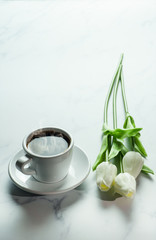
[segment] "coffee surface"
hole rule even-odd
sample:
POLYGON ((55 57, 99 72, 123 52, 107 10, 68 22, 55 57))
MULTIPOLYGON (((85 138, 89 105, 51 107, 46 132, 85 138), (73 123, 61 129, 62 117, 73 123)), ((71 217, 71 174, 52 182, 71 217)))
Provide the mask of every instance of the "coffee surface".
POLYGON ((68 144, 67 142, 64 138, 56 136, 42 136, 44 137, 35 138, 28 144, 28 148, 32 153, 43 156, 50 156, 59 154, 63 152, 68 148, 68 144))

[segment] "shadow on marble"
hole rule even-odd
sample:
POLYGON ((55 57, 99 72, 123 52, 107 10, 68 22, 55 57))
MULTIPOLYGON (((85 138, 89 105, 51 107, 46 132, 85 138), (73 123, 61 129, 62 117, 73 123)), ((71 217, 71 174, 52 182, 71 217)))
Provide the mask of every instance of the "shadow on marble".
POLYGON ((122 198, 120 197, 122 196, 116 193, 115 194, 113 188, 111 188, 108 192, 104 192, 100 191, 101 190, 97 188, 97 194, 100 199, 106 201, 114 201, 118 198, 122 198))
POLYGON ((145 178, 145 179, 150 181, 154 181, 153 177, 154 176, 149 174, 143 173, 141 173, 137 178, 136 182, 137 180, 137 187, 139 187, 139 185, 140 185, 143 178, 145 178))
POLYGON ((30 196, 38 196, 35 194, 33 194, 25 191, 19 188, 11 181, 9 181, 8 187, 8 191, 11 196, 20 196, 18 197, 23 196, 23 197, 30 196))
POLYGON ((92 182, 95 183, 94 186, 93 194, 100 200, 99 203, 103 208, 115 208, 119 209, 119 210, 128 222, 129 221, 131 220, 132 212, 133 200, 124 198, 120 194, 114 193, 114 189, 112 188, 107 192, 103 192, 97 187, 96 182, 96 178, 94 173, 92 176, 92 182))
POLYGON ((82 191, 86 192, 88 188, 88 184, 87 181, 84 181, 84 182, 79 185, 79 186, 75 188, 75 190, 82 191))
POLYGON ((11 181, 9 184, 9 190, 8 190, 12 200, 19 207, 20 207, 23 212, 21 221, 26 221, 28 225, 29 224, 38 226, 46 223, 50 218, 50 221, 59 220, 57 221, 63 222, 64 221, 64 217, 63 210, 68 208, 75 204, 81 199, 82 195, 79 191, 72 190, 67 193, 56 195, 42 195, 32 194, 24 191, 17 187, 11 181))
POLYGON ((112 202, 116 200, 116 199, 121 197, 120 195, 116 193, 114 195, 114 190, 112 187, 109 191, 105 192, 99 191, 101 190, 97 187, 96 180, 96 175, 93 171, 90 177, 90 181, 93 182, 89 184, 93 186, 89 188, 92 188, 93 194, 95 194, 98 198, 99 199, 105 201, 110 201, 112 202))
MULTIPOLYGON (((133 199, 127 199, 118 194, 112 194, 107 192, 107 193, 108 194, 104 193, 99 194, 101 197, 102 202, 101 200, 100 204, 101 204, 103 208, 113 208, 115 207, 120 210, 121 214, 125 217, 126 221, 130 221, 132 217, 133 199)), ((100 190, 99 191, 100 193, 100 190)))

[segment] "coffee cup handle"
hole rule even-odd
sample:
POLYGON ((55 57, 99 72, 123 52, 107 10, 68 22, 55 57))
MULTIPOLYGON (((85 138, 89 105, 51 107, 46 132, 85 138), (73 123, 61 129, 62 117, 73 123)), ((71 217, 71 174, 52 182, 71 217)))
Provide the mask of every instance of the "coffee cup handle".
POLYGON ((32 158, 30 158, 26 155, 22 156, 17 160, 16 165, 17 169, 23 173, 23 174, 30 175, 34 175, 36 173, 35 170, 31 169, 31 167, 26 167, 26 165, 28 165, 32 160, 32 158))

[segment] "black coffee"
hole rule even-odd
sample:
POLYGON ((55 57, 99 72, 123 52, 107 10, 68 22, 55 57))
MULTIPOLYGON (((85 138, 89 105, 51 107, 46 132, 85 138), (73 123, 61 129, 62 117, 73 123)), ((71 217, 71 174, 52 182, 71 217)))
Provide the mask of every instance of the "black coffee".
POLYGON ((41 136, 39 137, 33 138, 28 144, 28 148, 32 153, 43 156, 50 156, 59 154, 65 151, 68 147, 68 143, 63 137, 59 136, 41 136))

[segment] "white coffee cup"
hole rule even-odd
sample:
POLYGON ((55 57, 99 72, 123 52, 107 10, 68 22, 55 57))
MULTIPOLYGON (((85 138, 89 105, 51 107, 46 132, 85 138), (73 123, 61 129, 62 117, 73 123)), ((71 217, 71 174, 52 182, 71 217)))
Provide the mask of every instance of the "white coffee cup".
POLYGON ((68 132, 62 129, 53 127, 48 127, 46 128, 39 129, 32 132, 25 137, 23 141, 23 147, 25 154, 17 160, 16 165, 17 169, 21 171, 22 173, 27 175, 31 175, 38 181, 46 183, 53 183, 58 182, 64 179, 68 173, 72 158, 73 147, 74 143, 73 138, 68 132), (52 146, 54 142, 56 146, 52 146), (43 141, 44 144, 40 143, 43 141))

